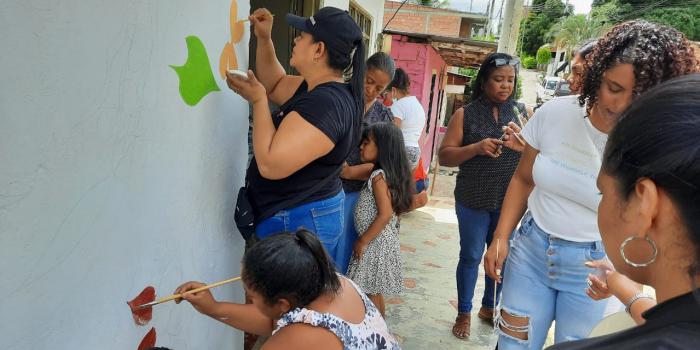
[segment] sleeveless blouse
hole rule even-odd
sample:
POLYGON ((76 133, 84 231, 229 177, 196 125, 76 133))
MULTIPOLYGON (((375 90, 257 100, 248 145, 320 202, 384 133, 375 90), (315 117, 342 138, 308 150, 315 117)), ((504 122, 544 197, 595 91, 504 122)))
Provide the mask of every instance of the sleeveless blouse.
POLYGON ((302 323, 324 328, 335 334, 342 343, 345 350, 378 350, 382 349, 393 350, 401 350, 400 346, 394 337, 389 331, 384 319, 376 308, 366 295, 359 288, 353 281, 342 276, 338 276, 349 282, 361 297, 365 308, 365 313, 363 321, 358 324, 350 323, 330 313, 322 313, 304 308, 297 308, 286 313, 278 321, 272 335, 275 334, 283 328, 294 323, 302 323))

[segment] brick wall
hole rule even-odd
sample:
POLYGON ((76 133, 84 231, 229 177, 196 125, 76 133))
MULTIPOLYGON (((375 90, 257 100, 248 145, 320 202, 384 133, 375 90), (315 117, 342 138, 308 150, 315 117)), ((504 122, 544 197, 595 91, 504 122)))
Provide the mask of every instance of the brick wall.
POLYGON ((428 25, 429 33, 435 35, 443 36, 458 37, 460 31, 461 17, 457 16, 430 14, 426 17, 428 17, 428 25))
MULTIPOLYGON (((399 12, 393 19, 387 29, 411 33, 423 33, 427 31, 427 17, 425 14, 413 13, 405 13, 399 12)), ((383 26, 384 27, 394 13, 385 11, 384 15, 383 26)))
MULTIPOLYGON (((432 8, 431 7, 406 4, 397 12, 400 2, 385 1, 383 25, 384 25, 393 17, 387 29, 397 31, 409 33, 423 33, 441 36, 456 37, 467 37, 470 35, 469 28, 460 30, 465 14, 458 11, 432 8)), ((464 22, 472 23, 480 20, 476 19, 469 19, 464 22)))

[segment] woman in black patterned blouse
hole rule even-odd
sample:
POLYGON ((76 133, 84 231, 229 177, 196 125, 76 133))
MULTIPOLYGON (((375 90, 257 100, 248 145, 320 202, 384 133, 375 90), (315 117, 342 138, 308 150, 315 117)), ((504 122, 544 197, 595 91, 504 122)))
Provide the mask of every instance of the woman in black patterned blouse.
MULTIPOLYGON (((500 209, 509 182, 516 168, 524 145, 518 134, 528 114, 524 105, 514 100, 519 60, 503 53, 496 53, 488 56, 479 70, 471 97, 471 103, 455 112, 451 119, 439 152, 440 165, 460 167, 455 190, 455 207, 458 219, 460 236, 460 256, 456 274, 458 294, 458 314, 452 332, 459 339, 469 338, 470 330, 472 302, 478 271, 485 245, 490 242, 500 214, 500 209)), ((494 281, 486 276, 486 286, 478 317, 493 323, 494 291, 494 281)))

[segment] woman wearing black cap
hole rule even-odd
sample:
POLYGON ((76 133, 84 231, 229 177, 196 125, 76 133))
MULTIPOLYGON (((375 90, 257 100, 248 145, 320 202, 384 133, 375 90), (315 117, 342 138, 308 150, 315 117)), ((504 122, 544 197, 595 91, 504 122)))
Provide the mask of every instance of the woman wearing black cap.
POLYGON ((356 145, 364 107, 363 90, 365 66, 362 32, 347 12, 331 7, 324 7, 308 19, 288 14, 287 22, 302 32, 295 40, 290 63, 301 76, 287 75, 276 57, 271 35, 273 17, 267 9, 258 9, 249 17, 257 40, 256 65, 258 69, 258 78, 249 70, 247 78, 228 73, 227 81, 230 88, 253 104, 253 142, 254 156, 246 175, 247 195, 255 217, 255 233, 260 238, 303 227, 315 232, 335 262, 338 241, 343 231, 343 209, 344 195, 338 174, 352 146, 356 145), (279 112, 271 115, 267 100, 281 106, 279 112))

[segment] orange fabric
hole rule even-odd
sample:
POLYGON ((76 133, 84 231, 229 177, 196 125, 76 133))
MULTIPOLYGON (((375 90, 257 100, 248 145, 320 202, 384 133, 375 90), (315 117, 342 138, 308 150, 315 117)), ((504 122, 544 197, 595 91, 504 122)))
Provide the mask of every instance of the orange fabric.
POLYGON ((414 180, 416 181, 420 180, 425 179, 427 178, 427 174, 424 168, 422 160, 422 156, 420 159, 419 157, 419 162, 414 172, 414 180))

